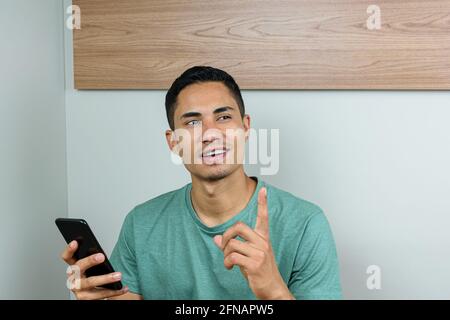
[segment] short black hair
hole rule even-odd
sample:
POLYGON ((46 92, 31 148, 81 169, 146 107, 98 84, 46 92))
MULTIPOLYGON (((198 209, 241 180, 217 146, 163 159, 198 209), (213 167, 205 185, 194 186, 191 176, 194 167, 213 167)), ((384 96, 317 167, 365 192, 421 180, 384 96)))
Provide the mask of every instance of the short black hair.
POLYGON ((166 113, 169 125, 172 130, 174 130, 174 115, 176 107, 178 95, 184 88, 194 83, 209 82, 222 82, 229 90, 238 105, 242 118, 245 114, 245 108, 239 87, 231 75, 224 71, 210 66, 194 66, 183 72, 172 84, 166 95, 165 101, 166 113))

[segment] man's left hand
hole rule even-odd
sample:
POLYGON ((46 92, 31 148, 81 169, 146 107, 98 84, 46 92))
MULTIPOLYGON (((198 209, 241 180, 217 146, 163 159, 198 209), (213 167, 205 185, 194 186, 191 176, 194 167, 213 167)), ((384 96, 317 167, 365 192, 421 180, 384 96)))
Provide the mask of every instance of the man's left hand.
POLYGON ((235 224, 231 227, 222 235, 218 235, 214 237, 214 241, 224 254, 224 264, 227 269, 232 269, 235 265, 239 266, 251 289, 258 299, 294 299, 279 272, 275 259, 269 236, 269 222, 267 202, 267 192, 266 188, 261 188, 258 194, 258 209, 255 229, 251 229, 248 225, 240 221, 235 224), (246 241, 240 241, 235 238, 239 236, 246 241))

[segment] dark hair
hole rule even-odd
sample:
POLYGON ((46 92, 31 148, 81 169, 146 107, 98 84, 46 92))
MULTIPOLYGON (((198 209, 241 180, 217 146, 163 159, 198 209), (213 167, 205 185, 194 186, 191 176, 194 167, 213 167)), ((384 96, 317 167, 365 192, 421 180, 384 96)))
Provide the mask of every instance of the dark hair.
POLYGON ((209 82, 211 81, 216 82, 222 82, 229 90, 238 105, 242 118, 245 114, 245 108, 239 87, 231 75, 222 70, 208 66, 194 66, 183 72, 172 84, 166 95, 165 101, 166 113, 170 128, 174 131, 174 115, 176 107, 178 95, 184 88, 194 83, 209 82))

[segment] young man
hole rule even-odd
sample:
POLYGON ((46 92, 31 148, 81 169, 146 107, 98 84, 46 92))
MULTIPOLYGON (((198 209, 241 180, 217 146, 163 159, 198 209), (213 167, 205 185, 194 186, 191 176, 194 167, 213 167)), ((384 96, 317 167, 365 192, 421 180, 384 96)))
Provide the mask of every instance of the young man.
MULTIPOLYGON (((162 195, 135 207, 126 217, 117 243, 110 259, 117 273, 89 278, 82 276, 80 288, 73 290, 78 299, 100 299, 104 298, 137 299, 340 299, 341 293, 337 256, 332 234, 323 212, 315 205, 274 187, 257 178, 246 176, 241 162, 243 150, 236 146, 236 136, 246 141, 250 127, 250 117, 246 114, 239 87, 231 76, 224 71, 210 67, 199 66, 188 69, 173 83, 166 96, 166 109, 170 130, 166 130, 166 139, 171 150, 182 157, 185 166, 191 175, 192 182, 182 188, 162 195), (116 291, 97 288, 103 284, 119 280, 128 286, 124 289, 116 291), (240 132, 244 134, 233 136, 228 132, 240 132)), ((72 257, 78 245, 74 240, 63 253, 63 259, 70 264, 77 264, 83 274, 86 269, 103 261, 104 257, 100 253, 76 262, 72 257)))

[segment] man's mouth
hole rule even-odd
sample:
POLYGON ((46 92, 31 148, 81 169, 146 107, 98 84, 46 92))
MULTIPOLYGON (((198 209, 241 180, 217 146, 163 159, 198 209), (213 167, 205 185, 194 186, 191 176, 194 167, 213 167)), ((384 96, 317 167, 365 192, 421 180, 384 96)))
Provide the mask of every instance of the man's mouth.
POLYGON ((204 163, 207 164, 224 163, 224 160, 229 149, 221 148, 216 148, 218 149, 213 149, 205 151, 202 154, 202 158, 204 163))

